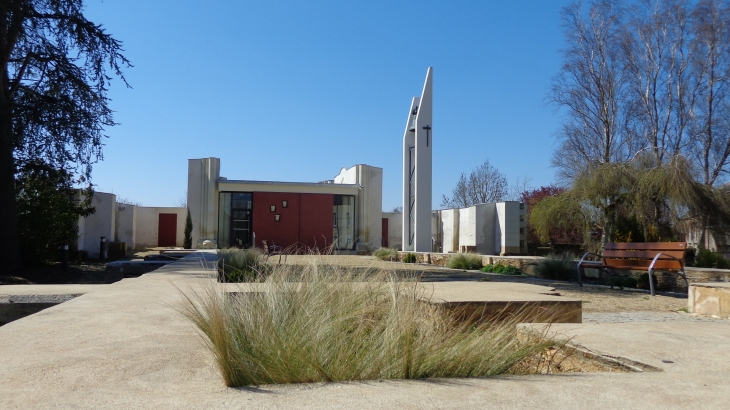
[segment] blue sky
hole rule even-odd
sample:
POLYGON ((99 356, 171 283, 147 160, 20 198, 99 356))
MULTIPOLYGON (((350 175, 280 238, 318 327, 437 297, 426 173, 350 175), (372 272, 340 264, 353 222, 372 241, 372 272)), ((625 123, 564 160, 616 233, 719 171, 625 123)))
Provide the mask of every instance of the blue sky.
POLYGON ((560 117, 544 100, 552 78, 560 69, 563 41, 559 10, 570 1, 372 1, 88 0, 85 15, 124 43, 126 55, 135 66, 125 72, 132 89, 126 89, 121 81, 113 81, 109 95, 118 126, 108 129, 103 161, 95 165, 92 178, 97 189, 152 206, 175 206, 187 191, 187 158, 221 157, 221 175, 233 179, 296 181, 308 182, 334 178, 341 168, 363 163, 384 168, 383 209, 387 211, 401 204, 401 176, 402 138, 411 98, 420 94, 428 66, 434 66, 433 159, 433 205, 438 209, 442 194, 449 194, 463 171, 468 173, 487 159, 511 180, 528 177, 535 188, 555 181, 550 162, 560 117))

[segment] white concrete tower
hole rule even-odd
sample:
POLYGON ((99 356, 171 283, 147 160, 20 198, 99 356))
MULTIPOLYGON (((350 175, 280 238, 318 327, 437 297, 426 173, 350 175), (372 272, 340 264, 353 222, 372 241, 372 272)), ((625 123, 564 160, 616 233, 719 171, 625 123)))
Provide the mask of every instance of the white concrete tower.
POLYGON ((432 252, 431 224, 432 200, 432 148, 433 144, 432 125, 432 67, 428 67, 427 73, 421 97, 414 97, 410 109, 403 140, 403 251, 432 252))

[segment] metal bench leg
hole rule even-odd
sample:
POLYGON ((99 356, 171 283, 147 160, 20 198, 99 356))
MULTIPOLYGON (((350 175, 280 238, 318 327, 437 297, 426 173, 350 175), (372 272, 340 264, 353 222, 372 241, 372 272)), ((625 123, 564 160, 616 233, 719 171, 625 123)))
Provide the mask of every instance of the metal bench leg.
POLYGON ((582 278, 584 270, 582 264, 586 257, 591 254, 590 252, 586 252, 581 258, 577 266, 578 280, 579 287, 583 287, 582 278))
POLYGON ((579 263, 577 268, 578 274, 578 281, 579 287, 583 287, 582 279, 583 273, 583 266, 580 264, 579 263))
POLYGON ((652 277, 653 272, 653 268, 650 268, 648 271, 648 277, 650 288, 650 290, 651 296, 655 296, 655 291, 653 282, 652 277))

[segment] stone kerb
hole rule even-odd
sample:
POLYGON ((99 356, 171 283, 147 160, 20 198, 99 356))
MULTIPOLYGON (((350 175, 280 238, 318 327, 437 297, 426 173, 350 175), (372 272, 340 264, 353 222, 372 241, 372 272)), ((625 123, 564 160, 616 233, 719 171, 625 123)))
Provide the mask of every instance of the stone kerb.
POLYGON ((691 283, 688 296, 688 310, 693 313, 723 318, 730 318, 730 283, 725 282, 717 283, 691 283))

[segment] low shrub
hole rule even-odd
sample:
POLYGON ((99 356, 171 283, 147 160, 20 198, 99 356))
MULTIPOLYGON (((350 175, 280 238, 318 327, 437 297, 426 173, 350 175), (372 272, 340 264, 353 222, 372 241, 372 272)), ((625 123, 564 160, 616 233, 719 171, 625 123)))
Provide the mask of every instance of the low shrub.
POLYGON ((206 337, 226 385, 231 387, 277 383, 331 382, 353 380, 482 377, 507 373, 540 372, 523 364, 541 355, 556 343, 547 337, 547 331, 528 337, 518 337, 517 323, 526 319, 520 313, 501 321, 476 323, 457 320, 456 313, 439 306, 422 302, 423 293, 416 282, 398 282, 392 272, 359 273, 313 263, 309 265, 278 265, 258 288, 259 292, 226 293, 225 288, 212 286, 201 293, 185 293, 181 310, 206 337))
POLYGON ((446 262, 446 267, 454 269, 473 270, 479 270, 482 266, 482 261, 481 256, 475 254, 465 253, 458 253, 450 256, 446 262))
POLYGON ((403 256, 403 262, 406 263, 416 263, 417 261, 417 255, 414 253, 408 253, 403 256))
POLYGON ((546 279, 554 280, 571 281, 575 280, 577 277, 577 263, 574 255, 570 253, 554 254, 552 253, 537 263, 534 269, 537 276, 546 279))
MULTIPOLYGON (((641 289, 649 290, 650 288, 649 280, 648 275, 648 271, 639 275, 636 281, 635 287, 641 289)), ((652 279, 655 289, 659 289, 658 278, 656 274, 652 274, 652 279)))
POLYGON ((705 248, 699 248, 696 253, 694 260, 694 266, 699 267, 707 268, 730 269, 730 261, 729 261, 717 253, 709 250, 705 248))
POLYGON ((523 273, 519 268, 509 265, 495 264, 493 265, 488 265, 484 266, 481 270, 482 272, 502 274, 505 275, 522 275, 523 273))
MULTIPOLYGON (((628 276, 618 276, 613 275, 609 276, 603 276, 599 283, 603 285, 617 287, 621 289, 628 288, 637 288, 638 282, 635 278, 628 276)), ((648 290, 648 277, 645 277, 646 285, 648 290)), ((655 279, 655 285, 656 283, 656 277, 655 279)))
POLYGON ((393 261, 397 260, 398 255, 397 250, 393 248, 382 247, 377 249, 373 254, 377 259, 387 261, 393 261))
POLYGON ((262 252, 256 248, 246 249, 231 248, 219 250, 218 269, 218 277, 220 282, 253 282, 262 280, 266 277, 270 270, 270 265, 268 265, 262 252))

